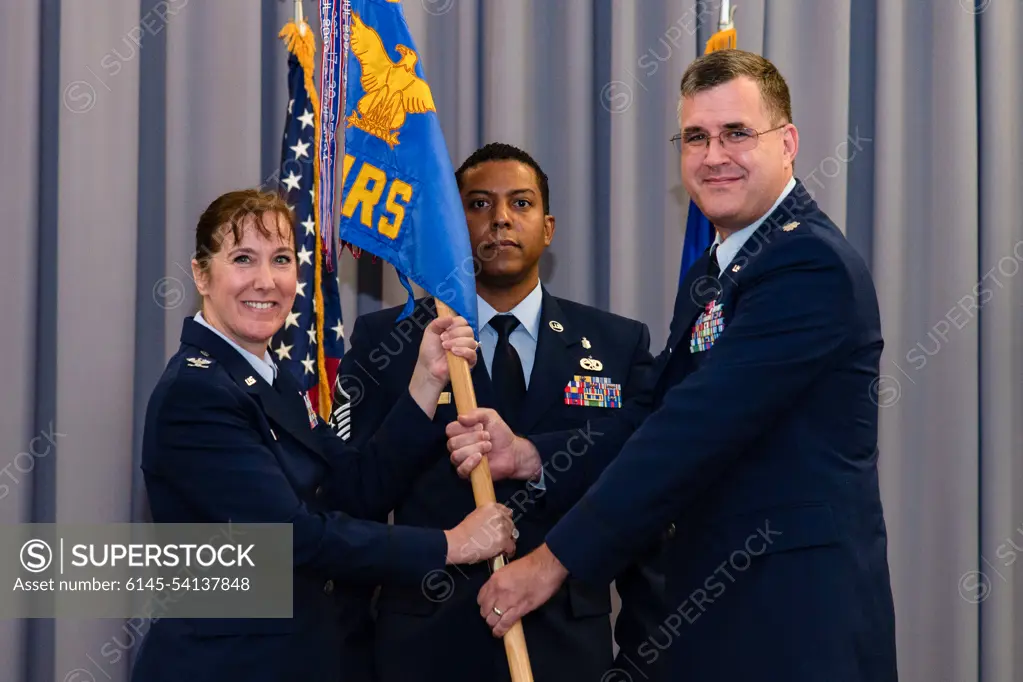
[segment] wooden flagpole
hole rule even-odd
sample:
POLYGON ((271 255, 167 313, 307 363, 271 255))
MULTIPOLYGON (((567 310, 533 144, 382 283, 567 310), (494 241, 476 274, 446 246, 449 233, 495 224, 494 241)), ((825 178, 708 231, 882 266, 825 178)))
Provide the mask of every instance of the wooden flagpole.
MULTIPOLYGON (((521 620, 513 625, 503 638, 511 675, 512 682, 534 682, 521 620)), ((468 364, 465 359, 448 352, 447 358, 452 387, 458 414, 464 414, 476 408, 477 402, 468 364)), ((480 507, 497 501, 487 458, 483 457, 480 463, 471 473, 470 478, 476 506, 480 507)), ((437 308, 438 317, 455 317, 454 311, 442 301, 435 299, 437 308)), ((491 567, 494 572, 506 564, 503 556, 497 556, 492 562, 491 567)))

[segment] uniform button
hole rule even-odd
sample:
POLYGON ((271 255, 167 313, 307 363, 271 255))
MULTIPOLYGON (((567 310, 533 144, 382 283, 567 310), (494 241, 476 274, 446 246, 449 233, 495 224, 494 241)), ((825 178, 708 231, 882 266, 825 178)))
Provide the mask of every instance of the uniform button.
POLYGON ((332 594, 334 588, 334 584, 333 580, 327 580, 323 588, 324 593, 328 595, 332 594))
POLYGON ((676 525, 672 522, 669 526, 665 534, 666 538, 670 540, 674 538, 676 533, 676 525))
POLYGON ((317 486, 314 492, 314 494, 316 498, 320 498, 324 495, 324 490, 322 484, 321 486, 317 486))

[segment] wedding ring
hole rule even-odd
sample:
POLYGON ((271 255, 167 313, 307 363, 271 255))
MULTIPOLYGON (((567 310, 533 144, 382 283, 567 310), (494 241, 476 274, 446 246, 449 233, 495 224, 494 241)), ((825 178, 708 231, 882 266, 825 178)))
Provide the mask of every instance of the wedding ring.
POLYGON ((503 612, 498 608, 496 606, 492 609, 494 613, 500 617, 503 616, 503 612))

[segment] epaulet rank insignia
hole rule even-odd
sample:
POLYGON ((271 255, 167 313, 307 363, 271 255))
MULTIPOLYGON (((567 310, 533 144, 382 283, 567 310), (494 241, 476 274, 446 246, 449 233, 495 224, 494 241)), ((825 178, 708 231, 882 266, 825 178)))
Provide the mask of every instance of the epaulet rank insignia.
POLYGON ((212 363, 213 361, 210 359, 198 357, 188 357, 186 359, 189 367, 204 369, 208 368, 212 363))

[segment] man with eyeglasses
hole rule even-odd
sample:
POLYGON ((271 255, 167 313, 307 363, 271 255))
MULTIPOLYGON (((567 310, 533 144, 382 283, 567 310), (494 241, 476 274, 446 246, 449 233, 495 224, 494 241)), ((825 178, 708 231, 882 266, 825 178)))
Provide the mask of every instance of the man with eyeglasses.
MULTIPOLYGON (((782 682, 893 682, 897 680, 893 609, 877 469, 877 389, 882 341, 877 298, 868 267, 792 173, 799 144, 786 83, 772 63, 752 53, 728 49, 699 57, 687 70, 681 82, 679 146, 683 184, 717 231, 715 243, 689 271, 678 292, 668 344, 655 363, 654 408, 642 417, 626 411, 591 426, 603 435, 547 493, 547 505, 574 505, 549 532, 543 545, 494 574, 479 594, 480 613, 498 636, 548 598, 567 576, 589 581, 607 580, 667 526, 674 537, 663 555, 670 611, 660 628, 625 657, 663 664, 658 679, 703 682, 752 679, 782 682)), ((516 438, 493 411, 479 410, 448 427, 449 449, 460 474, 467 475, 480 458, 462 451, 484 428, 492 471, 534 471, 565 444, 565 433, 516 438)))

